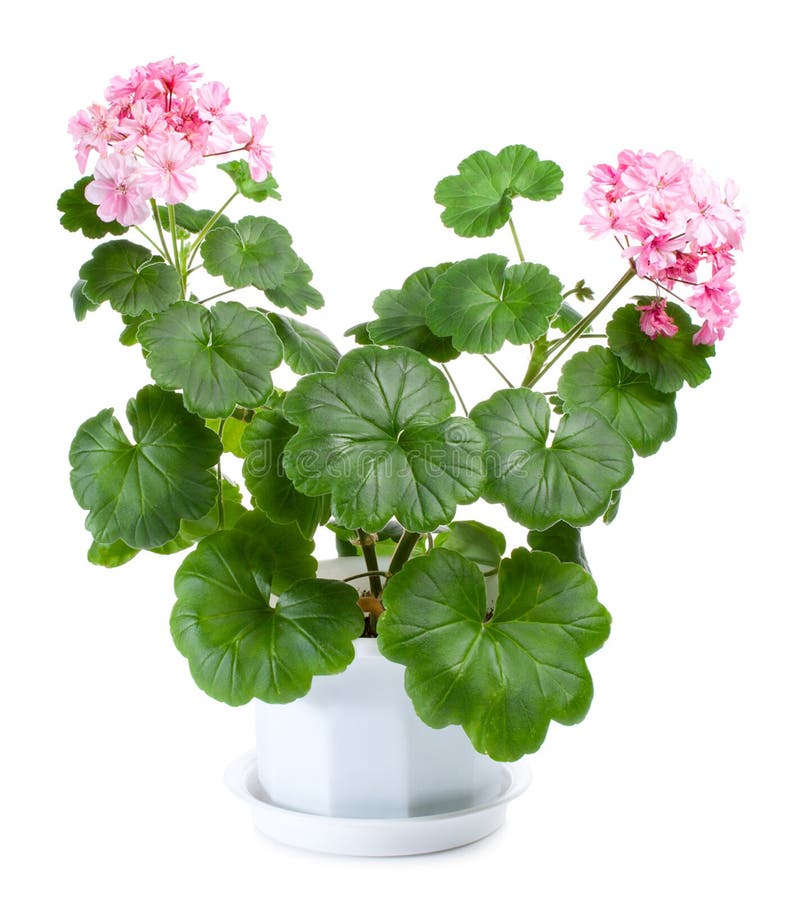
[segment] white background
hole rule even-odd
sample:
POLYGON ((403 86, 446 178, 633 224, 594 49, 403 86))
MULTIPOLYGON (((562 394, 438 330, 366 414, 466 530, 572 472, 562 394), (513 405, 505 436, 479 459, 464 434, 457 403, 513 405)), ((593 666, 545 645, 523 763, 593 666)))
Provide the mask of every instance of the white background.
MULTIPOLYGON (((787 229, 787 73, 784 31, 765 2, 555 3, 458 2, 218 4, 208 11, 161 3, 112 4, 90 0, 76 8, 18 5, 16 31, 5 30, 3 59, 3 476, 2 755, 3 895, 10 898, 277 897, 523 896, 540 898, 787 897, 787 650, 786 452, 781 424, 786 416, 787 229), (518 204, 515 214, 527 257, 547 264, 568 285, 585 276, 600 295, 622 272, 613 243, 588 241, 578 224, 587 169, 626 148, 676 151, 739 183, 749 231, 737 275, 743 315, 719 349, 711 381, 680 396, 678 437, 656 457, 639 462, 615 525, 589 529, 588 556, 614 623, 611 641, 591 661, 597 696, 586 722, 572 729, 555 726, 533 762, 535 785, 511 807, 507 828, 491 839, 459 852, 395 861, 326 858, 281 848, 255 836, 247 812, 221 784, 225 763, 252 745, 251 712, 223 707, 198 692, 170 641, 168 623, 176 558, 147 557, 114 572, 91 567, 83 557, 89 541, 68 486, 67 449, 78 423, 107 405, 120 410, 148 377, 138 354, 115 343, 117 316, 106 308, 75 324, 68 293, 91 242, 60 230, 54 201, 78 177, 65 122, 79 108, 99 99, 110 76, 166 55, 200 64, 207 77, 228 83, 237 109, 267 114, 284 201, 271 212, 288 226, 328 303, 315 322, 340 341, 343 329, 367 317, 374 296, 422 266, 492 251, 512 252, 506 232, 487 241, 464 241, 442 227, 432 196, 435 183, 475 149, 525 142, 566 170, 566 192, 554 204, 518 204)), ((458 376, 473 402, 499 386, 475 361, 458 376)), ((228 184, 206 166, 198 206, 221 200, 228 184)), ((474 513, 504 526, 514 544, 522 537, 492 509, 474 513)), ((514 377, 521 363, 517 352, 503 359, 514 377)))

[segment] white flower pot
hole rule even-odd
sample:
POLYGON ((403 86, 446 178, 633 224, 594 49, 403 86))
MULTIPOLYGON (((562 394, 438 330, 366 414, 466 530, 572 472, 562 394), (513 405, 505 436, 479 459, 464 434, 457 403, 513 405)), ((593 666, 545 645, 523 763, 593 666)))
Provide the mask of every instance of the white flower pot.
MULTIPOLYGON (((257 753, 236 762, 228 774, 229 785, 253 805, 257 828, 283 842, 329 852, 368 855, 394 855, 432 851, 474 841, 497 829, 504 819, 505 804, 528 783, 525 769, 502 765, 475 751, 459 725, 437 730, 426 726, 417 716, 404 689, 404 668, 383 658, 373 638, 355 640, 355 660, 342 674, 315 678, 307 696, 288 704, 276 705, 255 701, 257 753)), ((320 577, 343 578, 362 570, 361 560, 350 558, 320 564, 320 577)))

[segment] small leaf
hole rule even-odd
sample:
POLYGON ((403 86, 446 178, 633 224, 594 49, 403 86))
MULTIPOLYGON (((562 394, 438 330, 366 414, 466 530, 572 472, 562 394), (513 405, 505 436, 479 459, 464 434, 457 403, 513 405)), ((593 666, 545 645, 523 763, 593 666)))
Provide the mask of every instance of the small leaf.
POLYGON ((506 550, 506 540, 503 534, 490 526, 474 521, 455 521, 448 526, 448 530, 437 535, 435 539, 435 546, 454 551, 470 561, 488 568, 497 569, 506 550))
POLYGON ((433 298, 427 307, 427 324, 434 333, 451 338, 456 349, 479 353, 489 353, 500 349, 506 341, 518 345, 532 342, 547 331, 550 320, 561 306, 561 282, 542 265, 524 262, 508 268, 506 257, 488 254, 478 258, 465 260, 451 266, 437 278, 431 292, 433 298))
POLYGON ((594 346, 575 355, 563 366, 558 388, 566 410, 589 408, 599 414, 626 439, 641 457, 656 453, 663 442, 669 440, 675 433, 677 418, 674 393, 664 393, 653 388, 647 376, 631 370, 606 347, 594 346))
POLYGON ((256 202, 260 202, 270 197, 277 200, 281 199, 278 189, 278 185, 274 177, 269 172, 264 180, 259 182, 252 179, 247 160, 234 160, 229 162, 218 164, 217 168, 225 172, 230 176, 241 195, 256 202))
POLYGON ((562 169, 551 161, 540 161, 535 151, 522 145, 505 147, 496 157, 487 151, 479 151, 466 158, 458 166, 459 174, 445 178, 436 186, 435 201, 446 207, 441 216, 443 223, 462 237, 489 236, 508 221, 512 210, 512 196, 516 195, 535 200, 550 200, 562 191, 562 169))
POLYGON ((329 338, 316 328, 283 315, 271 312, 267 315, 283 345, 285 362, 296 374, 310 374, 316 372, 335 372, 341 354, 329 338))
POLYGON ((160 312, 179 300, 181 291, 179 275, 174 268, 153 257, 150 251, 127 240, 115 240, 100 245, 93 251, 92 258, 80 267, 79 278, 84 279, 83 292, 96 306, 108 299, 112 308, 123 314, 137 316, 145 312, 160 312))
POLYGON ((408 277, 400 290, 385 290, 374 300, 374 308, 379 318, 366 326, 369 341, 378 345, 393 345, 409 347, 438 362, 446 362, 460 355, 448 337, 438 337, 428 326, 426 317, 428 306, 432 298, 431 290, 438 276, 448 269, 449 264, 443 264, 436 267, 421 269, 408 277))
MULTIPOLYGON (((223 450, 230 453, 239 458, 244 459, 246 454, 243 452, 241 444, 243 437, 249 422, 233 417, 225 419, 221 437, 223 450)), ((218 433, 222 419, 206 419, 206 426, 218 433)))
POLYGON ((308 308, 319 309, 325 304, 321 293, 310 284, 313 275, 312 271, 303 260, 294 254, 295 263, 293 269, 287 272, 276 286, 264 289, 267 298, 278 307, 287 309, 300 315, 304 315, 308 308))
POLYGON ((274 522, 283 523, 296 522, 304 535, 312 536, 318 526, 328 519, 330 510, 329 495, 310 497, 297 491, 293 483, 286 474, 283 467, 283 452, 289 440, 297 431, 296 426, 290 424, 278 410, 261 409, 256 414, 252 422, 246 430, 242 443, 242 450, 246 457, 243 470, 245 482, 256 505, 274 522))
POLYGON ((121 235, 129 229, 116 221, 105 222, 98 218, 97 211, 98 207, 85 198, 85 187, 94 180, 92 176, 85 176, 77 181, 74 186, 61 194, 57 204, 57 209, 64 214, 60 217, 60 224, 67 230, 71 232, 82 231, 85 237, 93 239, 101 238, 109 234, 121 235))
POLYGON ((185 410, 180 396, 148 385, 127 406, 127 415, 136 444, 130 443, 110 408, 82 423, 72 443, 70 453, 72 489, 79 505, 90 512, 85 523, 97 543, 108 545, 121 540, 133 548, 145 549, 159 547, 176 537, 182 519, 198 518, 208 512, 216 500, 217 490, 213 468, 221 453, 221 445, 215 434, 204 427, 202 420, 185 410))
POLYGON ((623 306, 615 312, 607 328, 609 348, 633 371, 646 374, 653 386, 659 391, 670 393, 681 389, 685 381, 693 388, 710 378, 711 372, 707 359, 715 355, 715 347, 703 344, 693 345, 693 336, 700 329, 694 326, 689 315, 676 303, 667 303, 666 311, 678 327, 678 331, 673 337, 661 336, 652 339, 640 330, 640 311, 633 305, 623 306))
POLYGON ((401 347, 386 350, 372 346, 355 349, 342 358, 336 373, 320 373, 304 376, 284 400, 283 415, 300 430, 288 443, 284 455, 285 472, 299 491, 310 496, 332 493, 332 513, 342 526, 376 532, 394 517, 409 531, 424 532, 453 519, 457 504, 475 501, 482 487, 484 438, 468 418, 449 418, 455 404, 445 378, 420 353, 401 347))
MULTIPOLYGON (((199 234, 216 213, 211 210, 196 210, 183 203, 174 204, 174 211, 177 229, 181 229, 188 234, 199 234)), ((165 230, 169 231, 169 215, 167 206, 159 206, 160 219, 165 230)), ((227 216, 221 215, 212 227, 231 227, 232 223, 227 216)))
POLYGON ((228 286, 236 288, 251 286, 264 290, 275 288, 282 284, 286 276, 297 268, 299 260, 291 247, 292 239, 287 230, 272 219, 265 217, 245 216, 234 226, 213 228, 207 235, 200 248, 206 270, 209 274, 221 276, 228 286))
POLYGON ((364 323, 360 323, 348 329, 344 332, 344 336, 354 337, 356 343, 363 346, 368 346, 375 343, 371 338, 368 329, 371 323, 366 322, 364 323))
POLYGON ((85 281, 81 278, 75 284, 71 290, 70 295, 72 299, 74 314, 77 321, 83 321, 88 312, 93 311, 98 308, 99 304, 94 302, 84 294, 85 281))
POLYGON ((618 489, 612 492, 611 500, 607 509, 603 516, 603 522, 606 524, 611 524, 615 519, 618 513, 621 499, 622 491, 618 489))
POLYGON ((138 329, 144 323, 151 320, 152 316, 146 312, 138 316, 123 315, 122 320, 125 326, 119 337, 119 342, 125 346, 133 346, 138 343, 138 329))
POLYGON ((385 613, 378 622, 378 643, 384 657, 406 666, 405 687, 420 718, 434 729, 457 723, 463 727, 476 749, 498 760, 513 760, 540 748, 552 719, 566 725, 578 723, 586 714, 593 696, 592 681, 584 659, 602 645, 609 634, 610 616, 597 601, 595 584, 588 573, 574 564, 561 562, 551 554, 518 549, 500 565, 498 596, 493 614, 489 613, 484 578, 477 566, 457 553, 438 548, 426 556, 412 560, 388 582, 384 594, 385 613))
POLYGON ((252 408, 262 405, 272 390, 271 371, 282 362, 282 346, 272 325, 264 315, 237 302, 217 302, 210 308, 187 302, 179 302, 139 328, 139 340, 147 353, 146 361, 157 384, 169 390, 183 389, 185 407, 206 418, 229 416, 237 405, 252 408))
MULTIPOLYGON (((551 324, 565 334, 582 319, 583 315, 569 304, 563 301, 551 324)), ((589 326, 585 331, 590 332, 589 326)))
POLYGON ((534 530, 529 531, 527 539, 529 546, 533 549, 551 553, 562 562, 571 562, 580 566, 589 572, 590 568, 586 556, 581 539, 581 533, 579 529, 563 521, 559 521, 544 531, 534 530))
POLYGON ((107 568, 120 567, 133 559, 140 551, 127 545, 124 541, 118 540, 111 544, 101 544, 93 541, 87 553, 87 560, 93 564, 107 568))
POLYGON ((633 471, 632 452, 626 440, 596 414, 585 409, 563 414, 550 447, 546 445, 550 435, 550 412, 545 396, 525 388, 501 390, 471 410, 470 416, 488 438, 488 475, 483 497, 490 502, 504 503, 511 518, 529 528, 544 530, 560 520, 578 526, 590 524, 606 510, 612 491, 626 483, 633 471))
POLYGON ((268 703, 287 703, 308 693, 313 676, 335 674, 343 670, 354 660, 353 640, 361 635, 365 617, 357 605, 357 589, 342 582, 310 578, 296 582, 279 595, 276 606, 270 604, 272 575, 260 538, 235 530, 212 535, 187 557, 176 574, 175 587, 178 598, 171 615, 171 632, 177 648, 189 661, 191 674, 200 688, 213 697, 236 707, 256 697, 268 703))

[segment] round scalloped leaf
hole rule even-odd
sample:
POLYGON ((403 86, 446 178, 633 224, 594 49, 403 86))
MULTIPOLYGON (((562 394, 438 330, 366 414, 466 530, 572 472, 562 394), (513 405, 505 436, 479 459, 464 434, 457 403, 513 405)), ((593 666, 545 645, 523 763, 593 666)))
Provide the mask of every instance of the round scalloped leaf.
POLYGON ((145 312, 160 312, 179 300, 181 295, 180 279, 176 270, 145 248, 126 240, 115 240, 100 245, 93 250, 92 259, 83 264, 79 272, 79 278, 84 279, 83 292, 96 306, 107 300, 116 311, 124 315, 138 316, 145 312))
POLYGON ((427 324, 434 333, 451 338, 456 349, 479 353, 489 353, 500 349, 506 341, 518 345, 529 343, 546 333, 550 321, 562 304, 562 285, 544 266, 532 263, 521 263, 507 268, 507 258, 494 254, 487 254, 481 257, 465 260, 450 266, 436 281, 432 289, 432 299, 427 308, 427 324))
POLYGON ((526 388, 501 390, 472 409, 470 416, 488 438, 487 479, 483 497, 490 502, 504 503, 511 518, 527 527, 542 530, 561 520, 575 526, 588 525, 605 512, 613 490, 624 485, 633 472, 631 447, 624 438, 598 415, 588 410, 573 411, 562 416, 551 445, 547 446, 550 433, 550 409, 545 397, 526 388))
POLYGON ((355 349, 342 358, 336 374, 320 373, 303 377, 285 399, 283 411, 287 419, 300 428, 284 450, 284 469, 299 491, 313 497, 331 492, 333 517, 343 526, 377 533, 393 516, 409 531, 424 532, 452 520, 458 503, 470 503, 479 497, 484 478, 483 466, 484 438, 472 422, 461 417, 449 418, 455 405, 446 380, 421 354, 406 348, 384 349, 372 346, 355 349))
POLYGON ((225 172, 230 176, 241 195, 256 202, 260 202, 270 197, 278 200, 282 199, 277 189, 279 184, 269 172, 264 180, 259 182, 252 179, 250 174, 249 165, 246 160, 234 160, 229 162, 218 164, 217 168, 225 172))
POLYGON ((265 289, 265 294, 270 301, 280 308, 286 308, 299 315, 304 315, 308 308, 318 309, 324 305, 324 299, 320 292, 310 284, 313 274, 309 266, 300 258, 294 254, 294 267, 281 280, 275 287, 265 289))
POLYGON ((72 443, 70 453, 72 490, 79 505, 89 511, 85 524, 97 543, 108 545, 121 540, 133 548, 146 549, 160 547, 177 536, 182 519, 196 519, 206 514, 216 501, 217 485, 212 469, 221 455, 221 445, 216 435, 205 427, 201 419, 185 410, 180 396, 148 385, 128 403, 126 412, 136 444, 130 443, 110 408, 104 410, 81 425, 72 443))
POLYGON ((128 231, 127 227, 114 220, 109 222, 102 221, 97 214, 98 207, 88 201, 85 195, 85 187, 93 181, 93 176, 85 176, 77 181, 73 187, 63 192, 57 202, 57 209, 64 214, 60 217, 60 224, 67 230, 71 232, 81 231, 84 236, 93 239, 102 238, 108 234, 120 235, 128 231))
POLYGON ((230 287, 239 288, 251 286, 264 290, 278 287, 287 275, 297 268, 298 258, 291 246, 292 238, 285 228, 270 218, 264 217, 246 216, 233 226, 213 228, 206 237, 200 248, 206 270, 209 274, 221 276, 230 287))
POLYGON ((672 438, 675 433, 677 418, 674 393, 665 393, 654 389, 647 375, 634 372, 609 350, 601 346, 594 346, 585 351, 578 353, 564 364, 557 391, 563 399, 564 410, 589 408, 598 413, 627 440, 641 457, 656 453, 663 442, 672 438))
POLYGON ((311 374, 317 372, 335 372, 341 355, 332 341, 319 330, 311 326, 280 314, 269 312, 267 315, 283 345, 285 362, 296 374, 311 374))
POLYGON ((311 536, 319 525, 327 521, 330 513, 330 499, 328 495, 311 497, 299 492, 283 470, 283 453, 288 442, 297 430, 278 410, 260 409, 247 429, 242 440, 242 451, 246 457, 243 472, 246 485, 257 507, 276 523, 297 523, 303 534, 311 536))
POLYGON ((374 301, 374 309, 379 318, 367 324, 367 334, 372 342, 379 345, 392 345, 409 347, 438 362, 446 362, 456 358, 459 354, 448 337, 441 337, 433 333, 428 326, 426 318, 428 305, 432 298, 431 290, 438 276, 448 269, 450 264, 442 264, 436 267, 423 268, 408 277, 400 290, 384 290, 374 301))
POLYGON ((233 530, 251 536, 257 544, 256 553, 270 574, 270 581, 273 592, 278 595, 284 592, 296 581, 314 577, 317 570, 317 563, 312 555, 315 548, 313 540, 303 535, 295 523, 275 523, 259 510, 252 510, 241 516, 235 524, 233 530))
POLYGON ((609 635, 610 616, 597 599, 595 583, 587 572, 572 563, 563 563, 550 554, 519 549, 500 566, 498 599, 492 616, 488 614, 484 577, 475 564, 452 551, 437 549, 423 557, 413 559, 387 583, 384 595, 386 610, 378 622, 378 644, 385 657, 406 667, 405 687, 420 718, 433 728, 461 724, 476 749, 498 760, 513 760, 537 750, 543 742, 551 720, 568 725, 580 722, 588 711, 594 689, 584 658, 599 649, 609 635))
POLYGON ((168 390, 183 389, 184 403, 189 410, 207 418, 230 416, 237 404, 252 409, 262 404, 272 391, 271 371, 282 362, 282 346, 274 328, 265 315, 234 301, 217 303, 210 308, 187 302, 179 302, 139 328, 138 338, 147 355, 146 361, 156 382, 168 390))
POLYGON ((313 676, 335 674, 344 670, 354 659, 353 640, 361 635, 364 623, 356 589, 343 582, 311 578, 295 582, 280 595, 275 606, 270 605, 271 569, 260 552, 261 544, 254 536, 234 530, 209 536, 185 560, 176 573, 175 588, 178 599, 171 614, 171 632, 177 648, 189 661, 191 674, 198 686, 213 698, 237 707, 255 698, 271 703, 288 703, 308 693, 313 676))
POLYGON ((459 174, 443 178, 436 187, 435 200, 446 208, 441 215, 442 222, 462 237, 489 236, 506 223, 512 210, 512 196, 516 195, 535 200, 550 200, 562 191, 562 169, 551 161, 541 161, 535 151, 522 145, 513 145, 505 148, 496 156, 486 151, 479 151, 464 159, 458 166, 459 174))
POLYGON ((666 310, 679 330, 673 337, 657 336, 654 340, 640 330, 640 311, 633 305, 623 306, 615 312, 607 328, 608 344, 613 353, 635 372, 646 374, 652 384, 657 390, 669 393, 680 390, 685 382, 694 388, 706 380, 712 375, 707 359, 715 355, 715 347, 704 344, 693 344, 693 336, 699 330, 684 309, 675 303, 667 303, 666 310))

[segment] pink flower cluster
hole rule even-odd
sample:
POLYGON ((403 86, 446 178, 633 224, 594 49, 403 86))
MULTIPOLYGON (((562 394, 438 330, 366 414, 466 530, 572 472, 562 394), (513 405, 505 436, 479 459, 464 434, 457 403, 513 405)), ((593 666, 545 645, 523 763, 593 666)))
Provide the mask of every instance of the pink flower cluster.
POLYGON ((69 121, 68 129, 74 140, 79 170, 84 173, 91 153, 98 153, 92 181, 86 186, 85 197, 98 207, 97 214, 104 221, 116 221, 125 226, 140 224, 151 214, 150 199, 172 204, 183 202, 198 185, 192 170, 206 157, 246 150, 252 179, 262 182, 271 168, 271 150, 261 143, 267 123, 266 117, 250 118, 231 110, 228 89, 218 81, 197 83, 201 77, 196 66, 176 62, 171 58, 134 68, 128 78, 114 77, 105 93, 106 105, 94 104, 79 112, 69 121))
MULTIPOLYGON (((682 299, 702 317, 703 323, 694 338, 695 343, 711 344, 722 337, 735 318, 739 299, 731 280, 734 261, 733 252, 741 247, 744 226, 743 218, 734 204, 738 189, 728 180, 723 189, 698 166, 669 150, 659 155, 625 150, 619 154, 616 166, 601 164, 591 169, 592 184, 583 197, 591 212, 581 221, 594 236, 613 233, 623 249, 623 255, 632 260, 638 276, 650 279, 677 297, 676 291, 689 292, 682 299)), ((659 295, 654 303, 639 307, 641 329, 654 340, 658 335, 673 336, 678 330, 666 309, 666 298, 659 295)))

